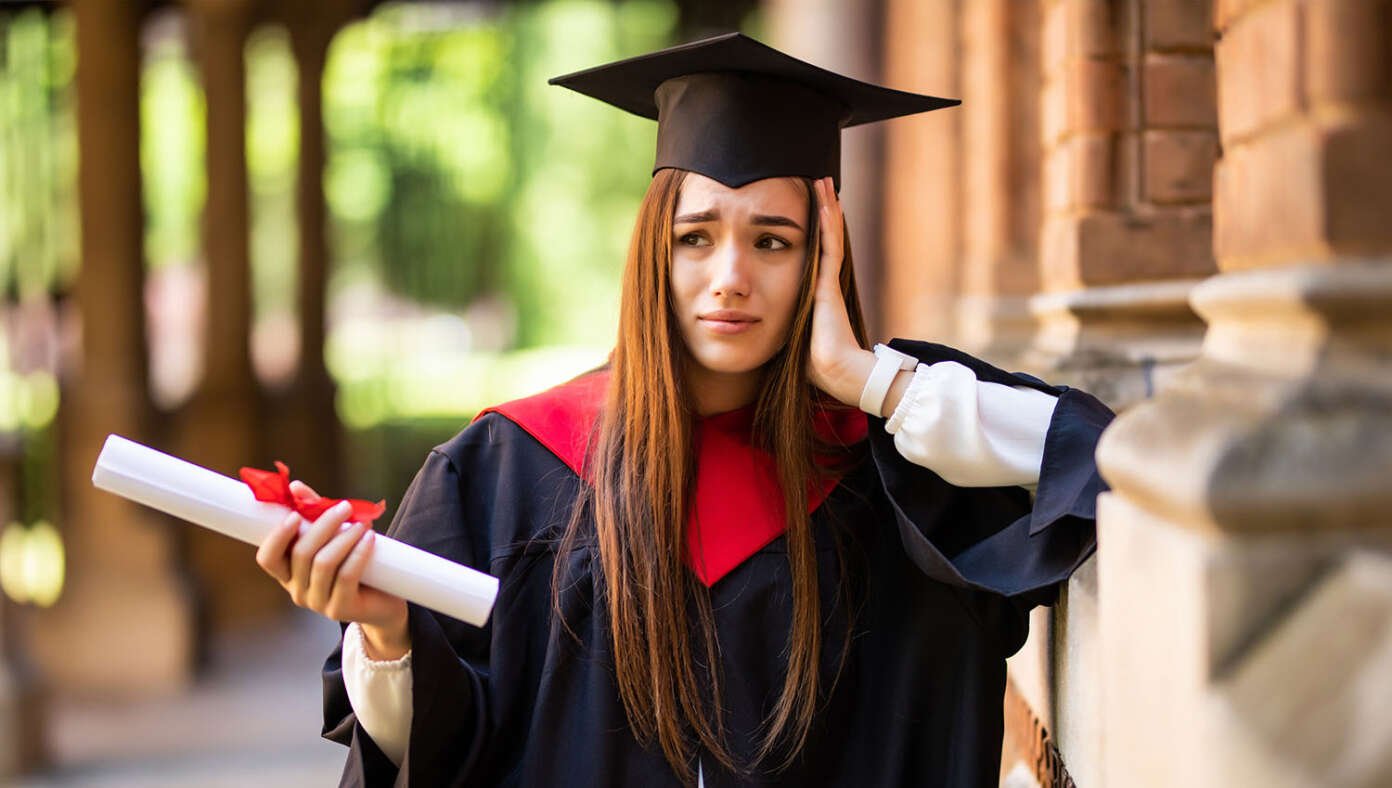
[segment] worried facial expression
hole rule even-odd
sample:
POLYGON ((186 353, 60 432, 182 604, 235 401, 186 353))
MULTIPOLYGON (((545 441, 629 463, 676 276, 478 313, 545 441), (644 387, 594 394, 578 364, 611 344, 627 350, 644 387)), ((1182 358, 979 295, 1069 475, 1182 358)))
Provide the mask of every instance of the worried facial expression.
POLYGON ((757 371, 783 347, 790 329, 807 258, 808 192, 800 179, 785 177, 763 179, 733 189, 700 174, 688 173, 681 187, 673 222, 671 289, 676 316, 695 372, 742 376, 757 371))

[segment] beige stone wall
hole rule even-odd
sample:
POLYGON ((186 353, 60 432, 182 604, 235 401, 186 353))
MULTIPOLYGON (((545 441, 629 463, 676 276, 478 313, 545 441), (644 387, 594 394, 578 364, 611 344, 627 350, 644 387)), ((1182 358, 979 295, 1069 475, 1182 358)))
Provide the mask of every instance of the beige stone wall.
POLYGON ((1215 13, 1221 157, 1215 177, 1215 248, 1220 274, 1197 287, 1190 300, 1208 324, 1201 358, 1153 401, 1125 415, 1105 436, 1098 458, 1115 491, 1100 503, 1104 712, 1109 732, 1103 766, 1108 784, 1381 786, 1392 783, 1392 714, 1379 699, 1392 696, 1392 493, 1392 382, 1387 361, 1392 344, 1392 236, 1386 220, 1392 201, 1392 3, 1276 0, 1265 3, 1219 3, 1215 13))
POLYGON ((896 333, 946 340, 1003 364, 1092 390, 1122 413, 1099 456, 1113 490, 1101 503, 1099 555, 1075 573, 1055 610, 1036 614, 1030 641, 1011 662, 1011 694, 1010 731, 1004 773, 1050 785, 1067 779, 1049 769, 1041 729, 1078 785, 1392 785, 1392 713, 1370 698, 1392 697, 1392 522, 1387 518, 1392 472, 1392 265, 1392 4, 1384 0, 917 2, 887 3, 885 80, 895 87, 961 95, 962 108, 890 125, 885 176, 885 310, 896 333))

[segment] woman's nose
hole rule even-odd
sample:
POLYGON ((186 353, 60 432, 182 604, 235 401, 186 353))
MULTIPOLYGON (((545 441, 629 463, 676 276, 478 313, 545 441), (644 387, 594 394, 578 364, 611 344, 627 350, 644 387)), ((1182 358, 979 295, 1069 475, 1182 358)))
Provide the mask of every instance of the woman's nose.
POLYGON ((719 248, 718 253, 714 255, 710 286, 712 294, 722 296, 748 296, 750 291, 749 266, 748 255, 735 244, 726 242, 719 248))

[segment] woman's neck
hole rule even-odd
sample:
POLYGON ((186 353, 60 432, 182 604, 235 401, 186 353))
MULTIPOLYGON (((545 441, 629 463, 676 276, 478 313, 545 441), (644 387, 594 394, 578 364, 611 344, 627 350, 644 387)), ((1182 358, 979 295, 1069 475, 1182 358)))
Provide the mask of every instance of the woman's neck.
POLYGON ((738 373, 728 373, 711 371, 688 360, 687 369, 687 379, 697 414, 703 416, 731 411, 753 403, 758 393, 760 378, 760 370, 738 373))

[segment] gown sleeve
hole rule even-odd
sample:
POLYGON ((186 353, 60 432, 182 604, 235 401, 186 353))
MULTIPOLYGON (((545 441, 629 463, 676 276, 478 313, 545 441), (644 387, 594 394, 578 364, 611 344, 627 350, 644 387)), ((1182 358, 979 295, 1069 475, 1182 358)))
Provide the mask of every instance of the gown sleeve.
MULTIPOLYGON (((444 781, 469 770, 482 753, 489 735, 487 704, 491 622, 482 628, 472 627, 408 602, 408 624, 411 640, 411 713, 406 748, 399 767, 368 734, 352 705, 345 683, 342 644, 328 657, 324 669, 324 737, 350 747, 341 785, 424 785, 444 781)), ((406 492, 387 534, 391 537, 484 571, 490 571, 487 541, 470 537, 464 526, 463 498, 468 492, 452 460, 437 448, 429 455, 406 492)))
POLYGON ((950 347, 895 339, 890 345, 932 367, 950 361, 973 373, 977 381, 1033 390, 1055 397, 1044 436, 1034 500, 1020 484, 1029 480, 1007 474, 984 480, 989 486, 965 486, 983 479, 962 478, 949 471, 958 484, 904 456, 882 419, 871 417, 870 450, 908 556, 921 571, 940 582, 998 599, 1004 597, 1016 611, 1053 601, 1059 582, 1067 578, 1095 549, 1095 501, 1106 488, 1094 461, 1096 442, 1114 414, 1094 397, 1076 389, 1051 386, 1028 375, 1008 373, 950 347))
POLYGON ((402 762, 408 745, 412 711, 411 699, 412 675, 409 652, 395 660, 374 660, 367 656, 361 627, 353 622, 343 632, 342 653, 342 667, 345 689, 359 724, 397 768, 402 762))
POLYGON ((1034 488, 1038 483, 1046 435, 1057 400, 1054 395, 1025 386, 1010 386, 978 380, 972 370, 953 360, 930 365, 919 364, 902 398, 885 425, 901 455, 915 463, 927 467, 953 485, 967 487, 1018 485, 1034 488))

